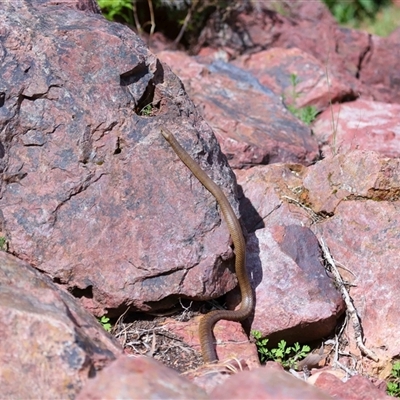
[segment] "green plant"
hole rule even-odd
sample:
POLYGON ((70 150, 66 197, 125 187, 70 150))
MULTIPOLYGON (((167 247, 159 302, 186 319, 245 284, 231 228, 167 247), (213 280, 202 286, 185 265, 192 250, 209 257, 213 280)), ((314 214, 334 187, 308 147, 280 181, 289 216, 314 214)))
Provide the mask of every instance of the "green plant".
POLYGON ((110 322, 109 323, 110 319, 108 317, 104 316, 102 316, 99 320, 100 323, 107 332, 110 332, 112 328, 112 326, 110 322))
POLYGON ((391 374, 387 383, 387 394, 393 397, 400 397, 400 361, 396 361, 393 365, 391 374))
POLYGON ((140 110, 140 115, 145 116, 150 116, 152 115, 153 105, 150 103, 148 104, 142 108, 141 112, 140 110))
POLYGON ((260 331, 256 330, 252 330, 251 333, 255 340, 255 342, 259 355, 261 363, 262 362, 266 361, 269 357, 269 351, 267 347, 267 344, 269 340, 265 338, 262 338, 262 335, 260 331))
POLYGON ((297 86, 300 81, 297 75, 298 74, 292 73, 290 75, 290 79, 292 91, 292 99, 293 101, 297 99, 298 98, 300 94, 297 90, 297 86))
POLYGON ((288 105, 287 107, 292 114, 294 115, 306 124, 309 125, 314 121, 318 113, 318 110, 313 106, 308 106, 301 108, 296 108, 296 107, 292 105, 288 105))
POLYGON ((376 14, 381 8, 382 6, 390 4, 391 0, 345 0, 347 1, 339 0, 322 0, 328 7, 335 18, 339 23, 344 24, 351 23, 352 25, 356 25, 364 19, 369 18, 374 18, 376 14))
POLYGON ((0 236, 0 251, 7 251, 8 249, 8 243, 6 238, 2 236, 0 236))
POLYGON ((107 19, 111 21, 115 20, 115 16, 121 18, 127 22, 128 24, 133 25, 133 20, 131 16, 131 13, 133 10, 132 0, 98 0, 98 4, 102 11, 102 12, 107 19))
POLYGON ((391 33, 400 26, 400 8, 392 4, 384 7, 377 13, 373 19, 367 19, 363 21, 359 24, 359 28, 367 31, 372 34, 384 37, 388 36, 391 33))
POLYGON ((267 347, 268 339, 262 337, 261 332, 256 330, 250 331, 255 339, 256 345, 260 356, 261 362, 272 360, 278 362, 285 368, 292 368, 296 363, 298 361, 306 357, 311 350, 309 346, 305 345, 301 346, 298 342, 294 343, 293 346, 287 346, 286 340, 281 340, 276 348, 268 349, 267 347))
MULTIPOLYGON (((310 105, 301 108, 297 108, 294 104, 288 104, 286 106, 289 111, 298 118, 306 124, 309 125, 314 121, 318 113, 316 107, 310 105)), ((290 73, 291 90, 291 94, 290 94, 292 102, 294 103, 300 95, 300 91, 299 93, 297 89, 297 86, 300 81, 298 77, 295 73, 290 73)))

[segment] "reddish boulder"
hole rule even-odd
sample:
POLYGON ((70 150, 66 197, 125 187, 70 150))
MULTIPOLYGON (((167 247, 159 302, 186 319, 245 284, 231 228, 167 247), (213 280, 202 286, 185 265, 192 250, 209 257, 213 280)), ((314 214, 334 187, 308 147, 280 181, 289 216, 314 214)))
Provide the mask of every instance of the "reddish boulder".
POLYGON ((278 400, 285 399, 307 399, 324 400, 333 399, 332 397, 315 387, 291 375, 287 372, 279 370, 273 366, 267 366, 251 371, 245 371, 230 377, 224 383, 213 390, 210 394, 211 398, 216 399, 228 399, 232 400, 253 399, 278 400))
POLYGON ((326 109, 331 103, 338 102, 344 99, 356 98, 357 94, 352 89, 349 83, 337 78, 332 71, 311 55, 297 48, 284 49, 284 48, 275 47, 266 51, 262 51, 254 54, 242 56, 237 59, 233 63, 252 73, 258 79, 262 85, 271 89, 277 94, 282 95, 285 103, 300 108, 313 105, 318 111, 326 109))
POLYGON ((371 36, 370 50, 362 61, 359 78, 365 86, 369 86, 373 94, 375 100, 383 102, 396 103, 400 103, 400 72, 398 66, 400 62, 400 53, 394 50, 400 46, 400 27, 387 38, 383 38, 375 36, 371 36))
POLYGON ((103 17, 69 8, 70 2, 64 6, 43 7, 27 4, 20 8, 10 1, 0 11, 0 50, 3 76, 0 115, 0 165, 3 176, 0 201, 2 226, 11 252, 47 274, 78 296, 84 305, 98 315, 123 306, 138 310, 150 310, 169 306, 180 297, 203 299, 218 297, 235 286, 234 274, 226 267, 231 264, 233 253, 229 245, 229 233, 219 214, 213 198, 177 158, 160 133, 160 126, 165 124, 217 182, 224 188, 234 207, 234 177, 209 127, 202 119, 185 93, 178 78, 149 51, 142 40, 126 27, 108 22, 103 17))
POLYGON ((286 166, 276 165, 261 167, 240 173, 238 182, 242 187, 244 197, 253 203, 253 191, 256 187, 253 204, 258 207, 258 199, 262 197, 262 189, 265 194, 263 204, 257 211, 262 217, 263 226, 258 225, 258 230, 249 236, 247 246, 247 266, 250 273, 257 300, 255 312, 252 322, 252 328, 260 331, 265 336, 269 336, 272 345, 281 339, 291 342, 319 339, 329 334, 334 328, 337 320, 345 308, 341 296, 326 273, 320 259, 321 255, 318 242, 311 230, 303 225, 310 224, 309 217, 288 205, 282 192, 278 204, 276 198, 279 192, 274 184, 280 176, 281 186, 292 186, 298 179, 286 166), (263 182, 258 178, 263 175, 263 182))
POLYGON ((89 381, 85 387, 77 397, 77 400, 125 399, 148 399, 152 398, 165 399, 207 399, 209 398, 203 390, 196 386, 173 370, 147 357, 124 357, 119 358, 107 368, 102 371, 94 378, 89 381))
POLYGON ((345 382, 336 377, 332 374, 327 372, 322 372, 315 381, 314 385, 330 395, 335 399, 352 400, 377 400, 391 399, 393 398, 385 394, 385 390, 380 390, 369 381, 366 377, 359 375, 352 376, 345 382))
POLYGON ((264 86, 251 74, 231 64, 220 61, 216 61, 211 64, 203 63, 182 53, 172 52, 162 52, 158 56, 171 66, 174 71, 182 78, 189 94, 212 127, 232 168, 247 168, 259 164, 268 164, 278 162, 290 162, 310 165, 318 156, 318 148, 310 130, 288 111, 283 105, 280 97, 272 92, 270 88, 264 86))
POLYGON ((399 200, 400 184, 400 159, 384 158, 375 152, 361 151, 354 151, 344 154, 339 154, 334 157, 325 158, 303 172, 304 191, 303 195, 304 201, 310 204, 314 213, 335 214, 337 205, 347 200, 365 200, 370 199, 378 202, 383 200, 394 201, 399 200))
MULTIPOLYGON (((354 285, 348 289, 361 319, 366 345, 382 359, 393 358, 400 350, 398 334, 399 326, 396 315, 400 314, 398 288, 400 284, 396 267, 400 262, 397 250, 399 218, 400 165, 398 159, 384 158, 377 153, 356 151, 323 160, 310 167, 282 166, 278 165, 258 167, 248 171, 240 171, 238 181, 243 190, 242 207, 249 210, 244 214, 249 230, 256 232, 248 237, 248 266, 256 292, 257 304, 252 327, 277 340, 282 338, 294 341, 321 335, 319 328, 305 335, 301 333, 305 326, 319 326, 333 328, 343 306, 337 291, 333 288, 320 261, 321 256, 317 240, 305 227, 309 226, 319 239, 326 243, 339 266, 343 277, 354 285)), ((350 352, 359 355, 350 325, 347 332, 350 352)), ((364 365, 371 371, 376 367, 364 365)))
MULTIPOLYGON (((304 178, 304 187, 308 193, 306 200, 309 208, 317 212, 328 213, 331 217, 312 227, 316 233, 328 246, 334 259, 346 269, 340 271, 352 285, 349 292, 362 322, 363 332, 366 338, 365 345, 384 358, 392 358, 400 352, 399 328, 400 298, 398 288, 400 284, 400 276, 399 272, 400 258, 397 250, 400 246, 398 233, 400 224, 399 215, 400 203, 399 199, 400 185, 400 160, 381 157, 376 153, 357 151, 321 161, 307 171, 304 178)), ((358 352, 352 344, 351 351, 358 352)), ((348 336, 353 337, 351 327, 348 336)))
POLYGON ((313 125, 313 131, 322 149, 322 152, 325 157, 339 152, 344 153, 354 149, 377 151, 388 157, 400 157, 400 124, 399 119, 400 105, 396 104, 390 104, 359 99, 353 102, 341 104, 336 104, 329 108, 319 116, 313 125))
POLYGON ((0 329, 0 378, 1 396, 5 398, 37 399, 74 398, 90 377, 121 354, 122 350, 112 336, 106 332, 93 316, 83 309, 73 297, 53 284, 49 278, 18 259, 1 251, 0 256, 0 315, 2 322, 0 329))

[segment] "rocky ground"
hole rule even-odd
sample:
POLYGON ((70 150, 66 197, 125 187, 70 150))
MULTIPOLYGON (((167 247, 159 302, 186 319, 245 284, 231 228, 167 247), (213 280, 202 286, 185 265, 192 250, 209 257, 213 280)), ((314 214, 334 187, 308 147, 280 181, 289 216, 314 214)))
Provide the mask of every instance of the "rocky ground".
POLYGON ((386 39, 339 27, 321 2, 298 2, 285 17, 264 7, 240 10, 222 23, 212 16, 199 38, 196 56, 170 49, 170 43, 158 34, 148 39, 148 45, 126 26, 106 21, 93 0, 40 1, 15 0, 3 2, 0 8, 0 165, 2 176, 0 194, 0 311, 2 317, 0 349, 0 380, 3 398, 176 398, 251 399, 311 398, 384 399, 387 379, 400 353, 399 324, 400 166, 400 83, 399 60, 400 29, 386 39), (197 329, 200 316, 215 307, 235 308, 239 302, 229 233, 215 200, 178 159, 159 132, 165 125, 224 191, 241 219, 247 242, 247 266, 257 301, 253 316, 242 325, 221 320, 214 329, 219 364, 202 365, 197 329), (313 353, 289 373, 274 361, 261 366, 251 330, 257 330, 274 348, 280 340, 310 344, 313 353), (107 315, 114 324, 110 335, 95 318, 107 315))

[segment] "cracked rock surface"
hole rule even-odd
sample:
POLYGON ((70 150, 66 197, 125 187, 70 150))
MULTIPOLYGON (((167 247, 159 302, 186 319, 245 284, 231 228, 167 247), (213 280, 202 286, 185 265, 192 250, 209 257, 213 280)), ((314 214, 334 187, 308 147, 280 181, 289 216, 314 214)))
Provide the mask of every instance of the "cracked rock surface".
POLYGON ((232 260, 228 229, 221 221, 215 201, 178 159, 159 132, 164 123, 202 164, 202 155, 207 154, 208 171, 233 200, 233 176, 211 130, 197 113, 177 77, 150 52, 143 41, 125 26, 108 22, 100 15, 77 11, 75 2, 58 5, 32 5, 24 1, 6 3, 0 11, 0 56, 2 68, 0 115, 0 169, 3 176, 0 189, 1 233, 8 240, 8 250, 50 276, 75 294, 87 308, 97 315, 103 315, 106 310, 130 305, 131 310, 148 310, 171 306, 180 297, 203 299, 219 296, 236 285, 234 275, 227 266, 232 260), (142 110, 149 103, 153 104, 151 115, 144 115, 142 110))

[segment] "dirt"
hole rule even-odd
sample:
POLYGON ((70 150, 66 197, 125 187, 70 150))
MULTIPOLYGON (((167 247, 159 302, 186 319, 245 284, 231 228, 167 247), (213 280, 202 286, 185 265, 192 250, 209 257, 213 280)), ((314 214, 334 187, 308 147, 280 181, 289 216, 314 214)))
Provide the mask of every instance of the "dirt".
MULTIPOLYGON (((125 322, 120 319, 116 324, 111 332, 117 339, 123 347, 126 354, 150 356, 167 366, 181 373, 198 368, 203 362, 201 354, 193 348, 180 337, 166 329, 164 325, 166 318, 162 316, 155 316, 137 315, 129 318, 133 322, 125 322)), ((179 320, 187 319, 187 310, 183 309, 172 317, 179 320)))

